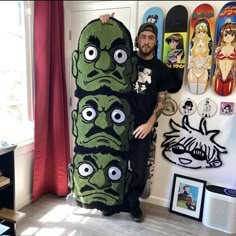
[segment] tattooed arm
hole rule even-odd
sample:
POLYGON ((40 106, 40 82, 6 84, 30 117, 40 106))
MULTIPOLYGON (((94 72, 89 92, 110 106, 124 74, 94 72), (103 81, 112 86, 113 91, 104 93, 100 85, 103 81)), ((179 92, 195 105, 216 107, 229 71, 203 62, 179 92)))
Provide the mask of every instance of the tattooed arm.
POLYGON ((165 106, 166 98, 167 100, 168 91, 162 91, 158 93, 157 97, 157 101, 156 105, 152 114, 146 123, 139 126, 134 130, 133 134, 135 138, 142 139, 146 137, 151 131, 153 126, 162 113, 163 110, 165 106))

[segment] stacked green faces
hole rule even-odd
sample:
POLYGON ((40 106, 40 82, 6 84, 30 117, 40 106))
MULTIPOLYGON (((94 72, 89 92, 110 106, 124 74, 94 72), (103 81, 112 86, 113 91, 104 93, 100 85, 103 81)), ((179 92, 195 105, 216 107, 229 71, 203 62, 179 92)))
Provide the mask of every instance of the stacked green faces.
POLYGON ((78 50, 74 51, 72 57, 72 73, 76 80, 76 90, 75 94, 78 99, 77 108, 72 113, 73 126, 72 131, 75 138, 75 144, 73 161, 69 166, 69 186, 71 191, 68 196, 74 199, 78 205, 88 208, 96 208, 100 210, 121 209, 124 203, 130 178, 130 172, 128 168, 128 155, 130 148, 129 142, 130 142, 132 135, 134 121, 129 98, 132 84, 136 78, 136 58, 133 54, 132 40, 129 32, 125 26, 120 22, 113 18, 103 25, 99 19, 91 21, 82 31, 79 39, 78 50))

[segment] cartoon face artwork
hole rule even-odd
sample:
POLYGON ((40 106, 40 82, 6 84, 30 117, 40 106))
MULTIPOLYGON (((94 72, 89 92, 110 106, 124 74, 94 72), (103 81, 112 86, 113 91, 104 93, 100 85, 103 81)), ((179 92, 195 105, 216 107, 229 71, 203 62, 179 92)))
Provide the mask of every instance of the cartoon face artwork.
POLYGON ((79 89, 86 91, 94 91, 104 87, 120 93, 128 92, 130 90, 132 82, 136 79, 136 75, 134 72, 136 69, 136 57, 131 56, 132 52, 132 40, 128 31, 120 22, 110 19, 108 23, 104 24, 99 19, 91 22, 84 28, 79 39, 78 50, 73 51, 72 71, 73 75, 76 79, 76 83, 79 89), (109 37, 105 32, 109 32, 109 37))
POLYGON ((197 108, 197 106, 195 102, 195 101, 190 98, 188 98, 183 100, 182 100, 179 105, 179 109, 181 114, 186 115, 190 115, 194 114, 197 108))
POLYGON ((163 114, 167 116, 171 116, 175 114, 177 112, 178 108, 177 102, 173 99, 171 98, 167 98, 165 105, 165 107, 162 112, 163 114))
POLYGON ((86 154, 76 154, 74 157, 73 164, 70 165, 69 170, 69 176, 71 185, 75 196, 77 200, 86 204, 92 204, 94 203, 109 206, 121 205, 123 201, 123 197, 127 190, 127 186, 129 179, 129 172, 127 172, 127 161, 122 160, 122 158, 108 154, 96 153, 88 153, 86 154))
POLYGON ((97 148, 102 146, 106 146, 118 151, 127 151, 129 148, 129 141, 132 136, 132 129, 134 120, 134 116, 131 114, 131 110, 128 102, 124 99, 120 99, 114 96, 100 95, 95 96, 87 96, 79 101, 77 110, 74 110, 72 114, 73 124, 73 133, 76 138, 76 144, 84 147, 91 148, 97 148))
POLYGON ((181 61, 184 57, 183 39, 182 35, 177 33, 176 34, 172 34, 166 38, 166 42, 169 46, 169 50, 167 54, 167 59, 168 63, 173 64, 178 63, 182 62, 181 61))
POLYGON ((220 113, 223 114, 231 114, 229 115, 233 114, 234 107, 234 103, 232 102, 221 102, 220 107, 220 113))
POLYGON ((222 162, 220 158, 221 154, 226 154, 227 152, 226 148, 216 143, 214 139, 216 135, 218 135, 220 131, 218 130, 207 130, 206 123, 206 119, 202 118, 199 125, 199 129, 196 129, 190 126, 187 114, 182 118, 182 125, 176 124, 171 118, 170 125, 173 130, 164 134, 166 139, 162 142, 161 147, 163 147, 162 153, 165 158, 169 161, 180 166, 188 168, 197 169, 206 167, 207 168, 216 168, 221 166, 222 162))

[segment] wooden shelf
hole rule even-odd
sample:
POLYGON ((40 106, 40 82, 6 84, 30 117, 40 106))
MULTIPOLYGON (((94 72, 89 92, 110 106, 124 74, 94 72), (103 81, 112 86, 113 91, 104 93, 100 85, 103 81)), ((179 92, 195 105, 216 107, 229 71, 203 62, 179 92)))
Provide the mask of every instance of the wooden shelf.
MULTIPOLYGON (((2 228, 6 227, 10 227, 9 228, 3 235, 5 234, 13 236, 16 236, 16 222, 21 219, 24 215, 24 212, 22 216, 22 214, 17 214, 19 213, 15 211, 14 201, 15 203, 15 174, 14 155, 14 151, 16 147, 16 145, 12 145, 5 148, 1 148, 0 151, 0 170, 3 176, 4 176, 10 179, 10 183, 0 187, 0 224, 2 224, 2 228)), ((1 236, 3 234, 1 233, 0 233, 1 236)))
POLYGON ((25 217, 25 213, 17 211, 7 208, 1 208, 0 211, 0 219, 6 220, 14 223, 18 222, 20 220, 25 217))
POLYGON ((11 145, 5 148, 0 148, 0 155, 3 155, 10 152, 14 151, 16 147, 16 145, 11 145))

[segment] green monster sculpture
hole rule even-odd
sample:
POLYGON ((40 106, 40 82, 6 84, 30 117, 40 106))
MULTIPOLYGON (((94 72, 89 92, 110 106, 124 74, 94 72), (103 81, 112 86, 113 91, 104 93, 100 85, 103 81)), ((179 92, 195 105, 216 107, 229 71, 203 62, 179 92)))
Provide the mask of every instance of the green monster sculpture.
POLYGON ((78 50, 73 51, 72 60, 72 74, 76 79, 76 83, 79 91, 83 90, 89 92, 96 91, 103 88, 122 93, 129 92, 131 88, 131 84, 136 80, 136 57, 132 56, 133 51, 132 40, 129 32, 123 24, 115 19, 111 19, 108 23, 102 24, 100 20, 98 19, 90 22, 82 31, 79 39, 78 50))
POLYGON ((127 191, 128 183, 129 183, 130 173, 127 168, 127 163, 128 162, 117 156, 113 156, 109 154, 95 153, 88 153, 86 154, 76 154, 74 157, 73 164, 70 164, 69 171, 69 177, 71 186, 74 190, 74 195, 77 200, 82 203, 82 206, 86 206, 90 208, 108 209, 110 207, 114 208, 122 205, 124 196, 127 191))
POLYGON ((89 148, 108 147, 117 151, 129 151, 129 142, 132 137, 132 133, 133 127, 134 117, 131 113, 131 110, 128 102, 124 99, 120 99, 114 96, 101 95, 93 96, 88 95, 80 100, 78 104, 78 108, 72 112, 73 126, 73 133, 76 138, 76 144, 85 147, 89 148))
POLYGON ((72 162, 69 166, 69 184, 70 192, 67 197, 67 202, 71 205, 78 205, 87 208, 96 208, 100 210, 108 210, 127 211, 125 204, 126 201, 125 196, 128 190, 131 173, 128 167, 128 157, 130 147, 129 142, 132 137, 134 118, 131 107, 129 97, 131 89, 131 84, 137 79, 136 68, 136 58, 133 54, 132 40, 129 32, 125 26, 120 22, 113 18, 107 23, 103 25, 99 19, 89 22, 82 31, 78 43, 78 50, 74 51, 72 57, 72 73, 76 80, 76 84, 77 88, 75 94, 79 98, 77 108, 72 113, 73 126, 72 131, 75 138, 75 146, 74 150, 75 154, 72 162))

